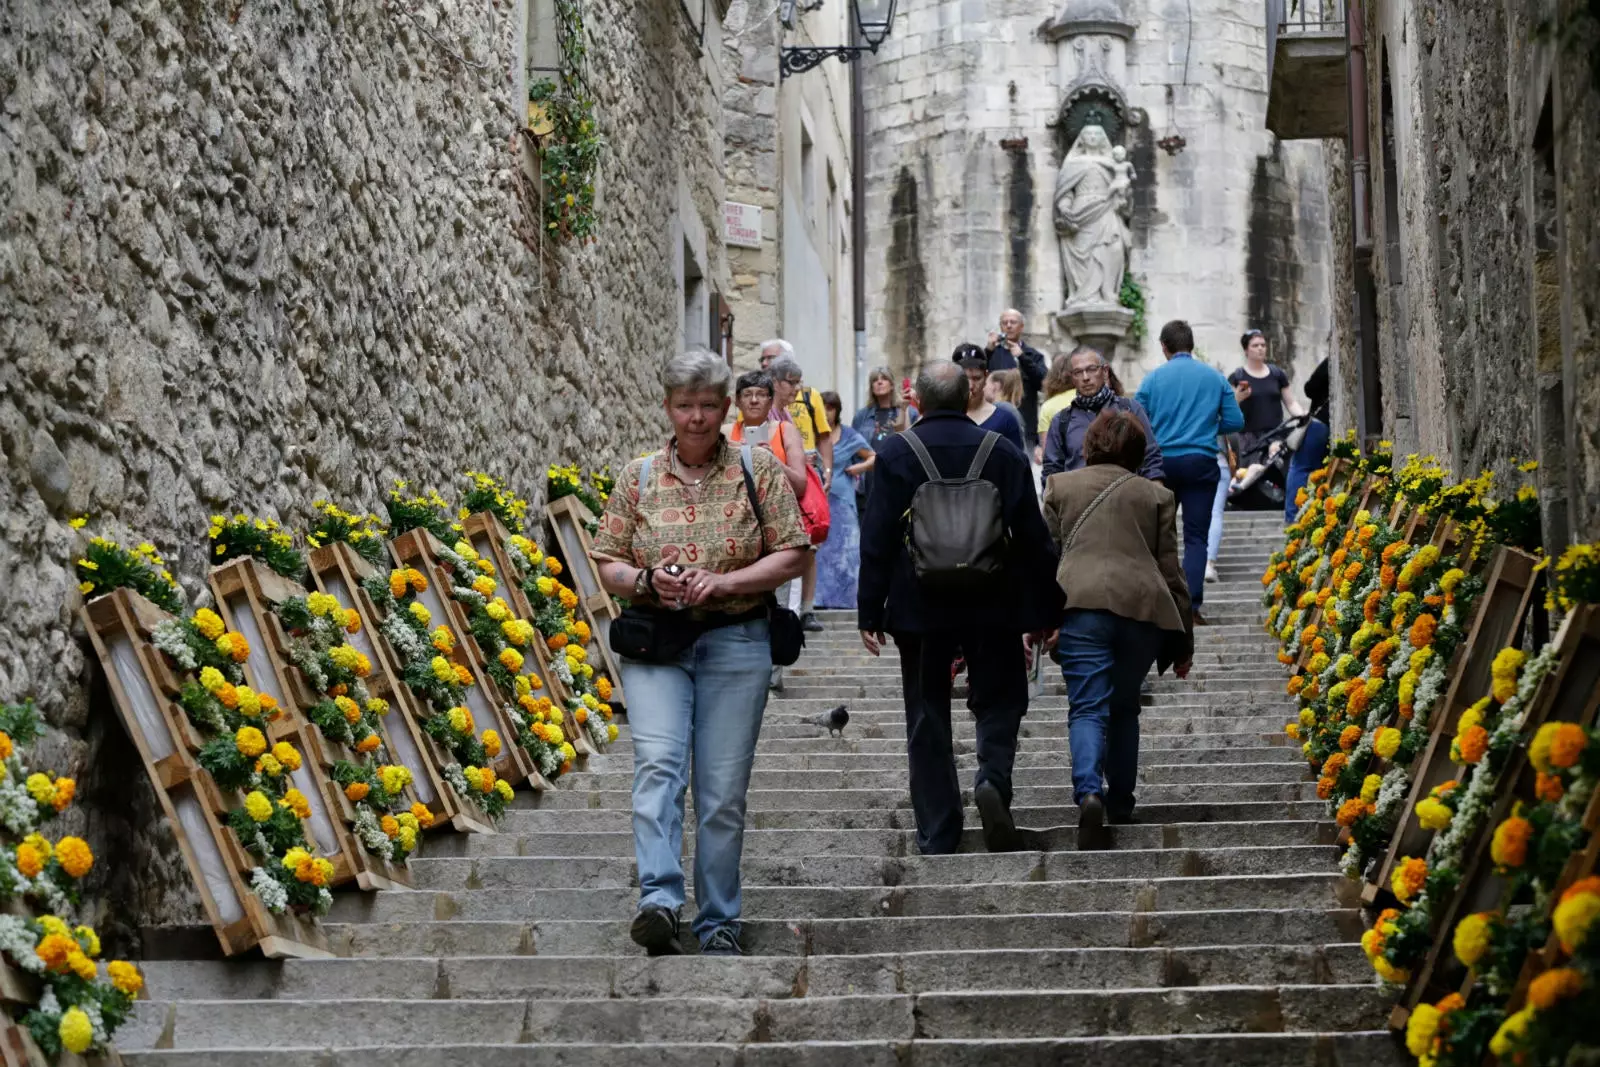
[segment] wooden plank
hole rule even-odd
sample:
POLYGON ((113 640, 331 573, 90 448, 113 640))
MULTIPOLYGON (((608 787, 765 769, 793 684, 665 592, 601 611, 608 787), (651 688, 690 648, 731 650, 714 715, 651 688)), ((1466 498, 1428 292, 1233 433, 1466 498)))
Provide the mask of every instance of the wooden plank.
POLYGON ((361 865, 360 854, 365 852, 348 827, 334 818, 328 806, 326 784, 329 769, 313 758, 306 738, 317 730, 304 714, 310 703, 306 684, 288 659, 285 636, 272 607, 308 592, 303 586, 282 578, 257 560, 245 556, 213 569, 210 581, 218 612, 230 629, 243 635, 250 644, 249 658, 243 665, 247 682, 256 692, 272 696, 285 714, 268 729, 273 740, 289 741, 303 754, 302 767, 288 774, 295 787, 307 797, 311 814, 304 827, 311 850, 335 863, 336 875, 331 888, 353 879, 361 865))
MULTIPOLYGON (((521 586, 508 549, 511 533, 494 513, 480 512, 465 517, 462 524, 464 535, 476 552, 493 563, 499 576, 501 591, 516 617, 531 621, 533 614, 531 604, 521 586)), ((549 650, 541 634, 524 653, 533 659, 534 671, 543 684, 545 693, 564 714, 563 730, 573 745, 580 764, 597 751, 586 732, 580 728, 567 705, 570 695, 562 681, 551 671, 549 650)))
POLYGON ((591 555, 593 544, 586 525, 597 520, 576 497, 566 496, 551 502, 547 507, 547 520, 567 573, 572 576, 579 598, 581 611, 593 635, 590 647, 598 647, 605 672, 612 684, 612 706, 626 705, 619 664, 610 647, 609 632, 611 622, 621 613, 615 601, 602 586, 598 569, 591 555))
POLYGON ((1493 557, 1466 636, 1456 650, 1449 671, 1449 683, 1430 714, 1430 739, 1414 765, 1415 771, 1401 817, 1382 862, 1377 865, 1375 879, 1363 887, 1363 900, 1370 904, 1387 888, 1395 865, 1405 856, 1421 855, 1434 833, 1422 827, 1413 813, 1417 801, 1452 777, 1455 769, 1448 756, 1461 714, 1490 689, 1490 669, 1496 654, 1513 640, 1527 613, 1533 594, 1536 559, 1517 550, 1500 546, 1493 557))
MULTIPOLYGON (((1398 1018, 1401 1026, 1419 1002, 1436 999, 1462 985, 1463 969, 1452 953, 1450 935, 1461 916, 1507 905, 1507 881, 1495 871, 1490 853, 1493 831, 1512 814, 1515 804, 1534 799, 1535 770, 1521 746, 1512 752, 1501 774, 1496 803, 1490 815, 1463 844, 1464 867, 1459 889, 1443 907, 1434 907, 1433 941, 1424 964, 1416 971, 1391 1022, 1398 1018)), ((1522 731, 1529 736, 1546 722, 1573 722, 1588 730, 1600 711, 1600 607, 1588 606, 1568 616, 1556 638, 1558 662, 1530 697, 1522 731)))
POLYGON ((551 787, 534 766, 526 751, 513 741, 517 735, 516 725, 505 712, 496 687, 488 676, 476 643, 470 639, 466 616, 460 604, 444 592, 450 581, 449 571, 439 562, 437 539, 426 530, 416 529, 390 542, 391 553, 400 565, 417 569, 428 578, 428 588, 417 597, 428 609, 436 625, 449 622, 457 637, 448 659, 471 670, 477 683, 465 688, 464 701, 479 729, 493 727, 503 739, 501 755, 491 763, 496 775, 514 786, 524 783, 538 792, 551 787))
POLYGON ((122 589, 87 602, 79 611, 108 682, 116 711, 139 754, 207 916, 226 954, 233 955, 258 946, 268 937, 277 938, 281 954, 329 955, 326 937, 317 924, 292 915, 274 916, 265 910, 232 859, 240 848, 232 833, 219 820, 205 793, 210 777, 189 761, 184 738, 177 732, 165 706, 171 705, 140 649, 147 646, 152 628, 169 617, 136 593, 122 589), (169 782, 173 762, 189 767, 187 778, 167 784, 156 762, 167 761, 169 782))
POLYGON ((389 737, 394 752, 414 771, 413 789, 435 817, 434 830, 489 834, 497 832, 481 811, 463 801, 444 778, 443 768, 453 762, 452 757, 421 729, 430 712, 402 680, 404 665, 396 651, 381 635, 382 614, 361 583, 379 572, 347 545, 334 543, 310 553, 310 569, 317 587, 359 612, 364 627, 351 641, 373 663, 373 674, 366 680, 373 693, 390 701, 392 722, 389 737))
MULTIPOLYGON (((1581 824, 1587 835, 1587 844, 1573 853, 1556 882, 1550 897, 1552 909, 1565 891, 1578 881, 1595 873, 1600 864, 1600 789, 1592 795, 1581 824)), ((1519 1010, 1525 1003, 1529 984, 1541 973, 1557 965, 1564 958, 1558 937, 1552 932, 1546 943, 1539 949, 1530 951, 1506 1007, 1508 1014, 1519 1010)))

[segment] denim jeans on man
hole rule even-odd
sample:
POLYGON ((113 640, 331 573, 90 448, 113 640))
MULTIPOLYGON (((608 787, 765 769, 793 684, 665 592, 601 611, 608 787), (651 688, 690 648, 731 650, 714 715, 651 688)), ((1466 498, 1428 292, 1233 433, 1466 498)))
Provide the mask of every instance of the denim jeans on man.
POLYGON ((1071 609, 1065 613, 1055 654, 1068 689, 1069 709, 1068 729, 1075 802, 1081 804, 1089 794, 1102 794, 1107 815, 1114 820, 1128 819, 1134 810, 1139 743, 1140 685, 1155 661, 1162 644, 1162 631, 1155 624, 1123 617, 1105 610, 1071 609))
POLYGON ((1286 478, 1286 495, 1285 514, 1286 524, 1295 522, 1300 509, 1294 502, 1299 489, 1308 485, 1310 474, 1321 467, 1325 461, 1328 450, 1330 432, 1327 423, 1319 419, 1313 419, 1307 426, 1301 446, 1292 457, 1286 478))
POLYGON ((1197 610, 1202 606, 1205 588, 1204 576, 1212 514, 1220 473, 1216 454, 1191 454, 1165 456, 1163 461, 1166 487, 1174 493, 1182 513, 1183 541, 1183 568, 1193 608, 1197 610))
POLYGON ((729 927, 737 938, 741 908, 740 863, 751 767, 767 699, 771 656, 767 621, 757 620, 711 630, 671 664, 653 664, 624 660, 620 670, 629 694, 629 722, 634 748, 633 823, 641 905, 656 905, 676 910, 685 904, 685 883, 681 864, 685 790, 692 780, 697 820, 693 878, 698 912, 692 928, 702 945, 718 928, 729 927))

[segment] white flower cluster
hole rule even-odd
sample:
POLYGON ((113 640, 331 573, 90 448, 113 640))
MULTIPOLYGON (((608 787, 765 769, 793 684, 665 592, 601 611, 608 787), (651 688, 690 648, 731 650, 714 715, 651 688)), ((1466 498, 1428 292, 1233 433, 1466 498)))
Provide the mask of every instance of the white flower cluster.
POLYGON ((452 546, 440 544, 436 553, 441 561, 451 567, 457 576, 469 572, 474 569, 469 561, 463 556, 455 551, 452 546))
POLYGON ((1400 644, 1388 668, 1387 676, 1390 681, 1397 681, 1409 668, 1409 662, 1414 650, 1409 637, 1409 628, 1405 628, 1400 635, 1400 644))
POLYGON ((1345 877, 1352 880, 1359 879, 1362 860, 1362 853, 1358 844, 1353 839, 1340 861, 1340 868, 1345 877))
POLYGON ((166 654, 181 670, 193 672, 199 669, 199 663, 187 640, 187 629, 184 623, 174 619, 167 619, 157 625, 152 632, 151 641, 156 648, 166 654))
POLYGON ((106 1028, 99 1003, 90 997, 77 1006, 84 1012, 90 1022, 93 1036, 91 1048, 104 1048, 110 1040, 110 1036, 106 1028))
POLYGON ((531 569, 532 565, 528 557, 511 541, 507 541, 504 545, 510 563, 519 574, 526 575, 531 569))
POLYGON ((562 761, 559 748, 555 746, 544 745, 538 756, 540 773, 548 778, 558 773, 562 761))
POLYGON ((1430 661, 1421 674, 1413 694, 1413 729, 1425 729, 1432 710, 1446 687, 1448 672, 1448 665, 1443 657, 1436 654, 1430 661))
POLYGON ((463 604, 473 611, 486 607, 488 600, 483 595, 467 586, 453 585, 451 589, 452 597, 458 602, 463 604))
POLYGON ((431 658, 432 649, 422 636, 409 624, 399 611, 389 612, 380 623, 380 629, 385 637, 401 656, 403 662, 407 664, 413 663, 421 659, 431 658))
POLYGON ((27 920, 12 914, 0 914, 0 952, 25 969, 36 974, 44 973, 45 965, 35 951, 36 937, 27 920))
POLYGON ((608 726, 602 715, 591 712, 587 719, 585 726, 596 746, 600 747, 609 744, 610 738, 608 726))
POLYGON ((563 655, 554 655, 551 661, 551 670, 564 684, 570 686, 574 680, 567 657, 563 655))
POLYGON ((262 867, 255 867, 251 873, 251 887, 268 911, 274 914, 282 914, 288 906, 287 889, 262 867))
POLYGON ((470 797, 472 795, 465 778, 463 768, 457 763, 451 762, 441 769, 442 774, 458 795, 470 797))
POLYGON ((317 892, 317 902, 314 908, 316 914, 319 916, 325 915, 331 908, 333 901, 330 891, 325 887, 320 887, 317 892))
POLYGON ((24 837, 33 832, 37 826, 40 814, 37 802, 29 795, 24 784, 25 775, 14 756, 5 763, 8 770, 4 779, 0 779, 0 824, 19 837, 24 837))
POLYGON ((309 643, 296 641, 292 644, 290 655, 292 660, 306 677, 314 692, 321 694, 329 689, 329 681, 321 666, 320 656, 309 643))
POLYGON ((361 805, 357 807, 353 828, 357 837, 368 851, 386 860, 392 860, 394 856, 394 843, 383 831, 375 814, 370 807, 361 805))

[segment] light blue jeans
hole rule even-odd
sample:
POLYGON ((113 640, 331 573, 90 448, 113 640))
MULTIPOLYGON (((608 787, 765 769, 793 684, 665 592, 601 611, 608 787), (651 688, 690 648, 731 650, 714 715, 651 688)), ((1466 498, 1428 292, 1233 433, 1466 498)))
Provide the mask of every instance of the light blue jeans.
POLYGON ((1220 479, 1214 500, 1208 542, 1208 561, 1214 563, 1219 555, 1223 529, 1224 517, 1232 474, 1225 454, 1220 454, 1218 460, 1220 479))
POLYGON ((657 905, 677 911, 686 903, 682 856, 685 789, 692 783, 697 816, 694 879, 698 913, 692 929, 702 944, 724 926, 738 936, 741 907, 740 869, 748 784, 768 693, 771 663, 768 623, 763 619, 710 630, 672 664, 652 664, 623 659, 620 671, 629 696, 628 719, 634 747, 633 824, 641 906, 657 905))

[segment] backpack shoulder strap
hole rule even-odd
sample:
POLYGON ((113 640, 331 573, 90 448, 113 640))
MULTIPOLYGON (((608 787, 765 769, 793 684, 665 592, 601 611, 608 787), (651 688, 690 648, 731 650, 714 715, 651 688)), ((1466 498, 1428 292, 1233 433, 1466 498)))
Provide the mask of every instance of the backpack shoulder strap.
POLYGON ((941 476, 925 446, 913 429, 909 429, 901 434, 918 458, 929 480, 934 481, 940 480, 941 476))
POLYGON ((1101 491, 1082 512, 1061 547, 1061 552, 1063 556, 1069 551, 1085 522, 1101 503, 1123 484, 1135 477, 1133 473, 1124 473, 1101 491))
POLYGON ((656 454, 652 453, 643 457, 643 461, 639 477, 639 493, 642 500, 656 454))
POLYGON ((753 466, 752 445, 745 444, 740 446, 741 469, 746 490, 751 507, 757 521, 758 527, 764 538, 764 518, 759 502, 754 477, 753 466))
POLYGON ((967 473, 967 480, 976 480, 980 478, 982 471, 996 444, 1000 439, 1000 435, 990 430, 985 435, 967 473))

